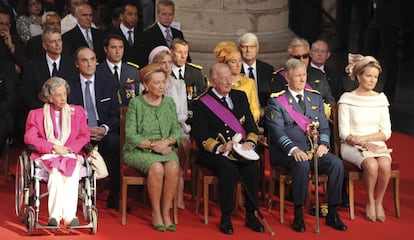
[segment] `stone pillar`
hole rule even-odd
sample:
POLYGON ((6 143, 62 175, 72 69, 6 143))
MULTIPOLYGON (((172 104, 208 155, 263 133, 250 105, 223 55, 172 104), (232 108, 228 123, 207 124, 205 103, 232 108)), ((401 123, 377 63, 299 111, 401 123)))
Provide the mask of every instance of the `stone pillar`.
POLYGON ((271 64, 278 70, 281 65, 286 59, 287 53, 286 54, 287 45, 294 36, 288 27, 288 19, 289 13, 288 4, 288 0, 198 0, 174 0, 176 5, 175 20, 181 24, 181 28, 187 41, 189 40, 192 62, 204 66, 206 75, 210 66, 216 61, 213 55, 213 50, 217 43, 224 40, 231 40, 237 42, 238 37, 246 32, 253 32, 258 36, 260 45, 260 52, 258 58, 271 64))

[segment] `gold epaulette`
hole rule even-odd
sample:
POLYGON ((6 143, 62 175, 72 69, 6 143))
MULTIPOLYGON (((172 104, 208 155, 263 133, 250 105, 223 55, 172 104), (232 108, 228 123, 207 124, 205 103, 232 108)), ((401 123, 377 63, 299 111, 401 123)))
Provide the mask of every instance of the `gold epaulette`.
POLYGON ((139 65, 132 62, 126 62, 127 64, 136 68, 139 69, 139 65))
POLYGON ((312 89, 305 89, 306 91, 315 93, 320 95, 320 92, 318 90, 312 89))
POLYGON ((256 145, 258 140, 258 135, 254 133, 248 133, 246 139, 246 141, 249 140, 255 143, 256 145))
POLYGON ((186 63, 189 65, 198 69, 202 70, 204 68, 200 65, 199 65, 192 63, 186 63))
POLYGON ((273 93, 269 96, 273 98, 275 97, 278 97, 285 93, 287 91, 285 90, 281 90, 280 92, 274 93, 273 93))
POLYGON ((202 143, 204 150, 210 153, 213 153, 214 150, 217 145, 221 143, 216 140, 212 138, 208 138, 208 139, 202 142, 202 143))
POLYGON ((281 68, 277 70, 272 73, 274 75, 278 74, 279 72, 284 71, 284 68, 281 68))

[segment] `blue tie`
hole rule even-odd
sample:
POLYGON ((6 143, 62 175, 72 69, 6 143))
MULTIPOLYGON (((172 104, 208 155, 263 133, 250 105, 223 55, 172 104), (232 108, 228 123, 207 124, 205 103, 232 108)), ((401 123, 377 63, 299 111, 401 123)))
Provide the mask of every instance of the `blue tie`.
POLYGON ((84 83, 86 84, 85 89, 85 106, 87 113, 88 121, 88 125, 89 127, 93 127, 97 126, 97 119, 93 102, 89 86, 89 85, 93 82, 88 80, 84 83))

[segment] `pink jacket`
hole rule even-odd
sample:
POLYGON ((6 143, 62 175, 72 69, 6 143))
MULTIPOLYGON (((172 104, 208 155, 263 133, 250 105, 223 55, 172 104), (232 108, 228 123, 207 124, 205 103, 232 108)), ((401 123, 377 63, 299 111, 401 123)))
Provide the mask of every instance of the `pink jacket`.
MULTIPOLYGON (((45 133, 44 124, 44 119, 43 108, 39 108, 30 111, 27 118, 26 124, 26 128, 24 138, 25 143, 29 145, 33 145, 35 147, 35 151, 33 151, 30 158, 34 159, 38 158, 44 154, 52 153, 53 143, 47 141, 45 133)), ((74 114, 71 115, 71 133, 64 146, 71 148, 76 155, 81 154, 82 149, 90 140, 90 130, 88 126, 84 109, 82 107, 75 105, 70 105, 70 107, 74 109, 74 114)), ((54 119, 54 111, 51 111, 52 119, 54 119)))

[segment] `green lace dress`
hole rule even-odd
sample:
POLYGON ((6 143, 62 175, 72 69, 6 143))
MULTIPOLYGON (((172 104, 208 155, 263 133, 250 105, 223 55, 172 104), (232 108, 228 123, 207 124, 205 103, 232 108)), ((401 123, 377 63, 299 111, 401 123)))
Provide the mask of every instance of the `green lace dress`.
POLYGON ((137 148, 137 144, 146 139, 165 139, 169 137, 172 137, 177 140, 177 144, 173 147, 177 147, 181 137, 181 129, 178 122, 175 103, 171 97, 164 97, 160 105, 156 106, 151 105, 146 102, 141 95, 132 99, 129 104, 127 113, 125 131, 126 138, 123 150, 124 162, 131 167, 136 168, 144 173, 148 173, 150 168, 153 163, 157 162, 178 161, 178 157, 174 151, 167 155, 162 155, 157 153, 151 152, 137 148))

